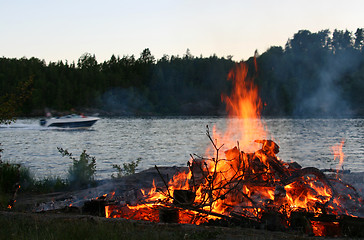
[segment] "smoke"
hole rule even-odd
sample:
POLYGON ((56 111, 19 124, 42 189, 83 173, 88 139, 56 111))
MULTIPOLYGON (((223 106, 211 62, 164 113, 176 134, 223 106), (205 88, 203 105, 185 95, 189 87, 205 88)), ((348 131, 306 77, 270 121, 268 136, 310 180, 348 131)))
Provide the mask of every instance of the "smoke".
MULTIPOLYGON (((339 55, 330 55, 326 61, 323 67, 318 68, 313 76, 304 75, 305 77, 298 80, 298 90, 295 98, 295 102, 293 111, 293 115, 301 117, 304 116, 313 116, 318 117, 322 116, 337 117, 351 117, 354 113, 351 108, 350 102, 344 94, 342 81, 345 79, 345 76, 357 68, 360 63, 359 58, 352 54, 346 52, 339 55)), ((311 64, 315 64, 315 59, 312 59, 311 64)))
POLYGON ((132 88, 118 88, 112 89, 104 93, 101 98, 102 106, 103 110, 110 112, 117 115, 127 116, 131 116, 135 115, 144 114, 152 111, 153 109, 152 105, 138 89, 132 88))
POLYGON ((304 87, 296 102, 294 111, 294 115, 303 116, 331 116, 335 117, 343 115, 351 115, 352 113, 349 103, 344 99, 341 93, 340 89, 337 84, 338 75, 336 75, 331 69, 320 72, 317 81, 317 88, 311 91, 305 91, 304 87))

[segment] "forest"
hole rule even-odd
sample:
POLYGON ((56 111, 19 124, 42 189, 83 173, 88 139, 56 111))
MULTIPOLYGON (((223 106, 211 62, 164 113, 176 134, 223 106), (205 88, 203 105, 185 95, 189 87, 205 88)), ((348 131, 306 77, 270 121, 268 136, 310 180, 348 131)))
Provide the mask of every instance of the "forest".
MULTIPOLYGON (((183 56, 164 55, 161 59, 156 59, 147 47, 141 53, 139 57, 125 55, 121 57, 112 55, 109 60, 98 63, 94 54, 84 53, 75 64, 61 61, 48 63, 35 57, 17 59, 4 57, 0 58, 0 115, 9 114, 7 109, 17 110, 11 115, 22 116, 43 116, 46 109, 57 113, 74 111, 112 116, 219 116, 225 114, 225 106, 221 99, 221 94, 228 94, 231 89, 231 81, 227 81, 227 74, 238 62, 232 60, 232 56, 218 57, 214 54, 208 57, 193 56, 188 49, 183 56)), ((254 56, 245 61, 249 66, 251 76, 255 76, 254 80, 264 104, 262 116, 309 117, 351 117, 364 116, 364 56, 363 47, 364 33, 361 27, 354 32, 342 30, 310 32, 309 30, 301 30, 288 39, 285 46, 272 46, 263 53, 256 53, 257 68, 254 69, 254 56)))

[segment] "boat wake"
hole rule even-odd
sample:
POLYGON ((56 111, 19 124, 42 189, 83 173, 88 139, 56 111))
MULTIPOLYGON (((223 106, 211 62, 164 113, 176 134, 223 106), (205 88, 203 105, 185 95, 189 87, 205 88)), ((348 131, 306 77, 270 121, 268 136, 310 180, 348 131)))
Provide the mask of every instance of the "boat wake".
POLYGON ((25 130, 40 130, 45 129, 38 124, 33 124, 17 123, 13 123, 8 125, 2 124, 0 125, 0 129, 5 129, 3 130, 9 129, 14 130, 18 129, 25 130))

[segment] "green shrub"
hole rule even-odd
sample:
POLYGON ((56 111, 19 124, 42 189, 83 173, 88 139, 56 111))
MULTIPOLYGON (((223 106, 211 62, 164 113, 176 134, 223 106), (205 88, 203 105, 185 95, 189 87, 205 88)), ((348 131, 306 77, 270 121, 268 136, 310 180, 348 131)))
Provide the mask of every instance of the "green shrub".
POLYGON ((66 156, 70 158, 73 162, 68 171, 68 177, 69 183, 72 188, 81 188, 88 187, 95 184, 96 161, 96 158, 91 156, 86 153, 86 150, 83 151, 80 156, 78 160, 71 155, 73 154, 68 152, 68 151, 61 148, 57 148, 58 150, 62 155, 62 156, 66 156))
POLYGON ((117 175, 115 177, 113 173, 111 176, 113 178, 120 178, 123 176, 132 175, 130 174, 135 174, 136 169, 138 166, 141 160, 141 158, 137 158, 137 160, 130 163, 123 163, 123 167, 119 166, 121 165, 114 164, 112 165, 114 169, 118 170, 117 171, 117 175))

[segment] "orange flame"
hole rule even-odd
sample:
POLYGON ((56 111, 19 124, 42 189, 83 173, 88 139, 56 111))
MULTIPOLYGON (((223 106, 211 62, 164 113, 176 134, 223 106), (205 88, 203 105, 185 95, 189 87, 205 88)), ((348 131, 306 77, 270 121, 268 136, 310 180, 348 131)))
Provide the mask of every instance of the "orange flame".
POLYGON ((240 146, 243 146, 245 151, 254 151, 259 145, 253 142, 256 139, 266 139, 268 134, 267 133, 265 124, 261 119, 262 103, 258 93, 258 89, 254 84, 253 79, 248 76, 248 67, 246 63, 243 62, 237 65, 228 73, 228 80, 231 80, 233 85, 233 91, 230 96, 222 95, 222 99, 226 104, 226 108, 228 115, 228 125, 223 137, 218 138, 230 148, 236 145, 236 141, 239 141, 240 146))
POLYGON ((334 160, 339 159, 339 164, 337 166, 337 173, 338 173, 343 164, 345 155, 344 154, 342 150, 344 144, 344 140, 342 140, 340 144, 332 146, 332 148, 331 148, 333 152, 334 156, 334 160))

